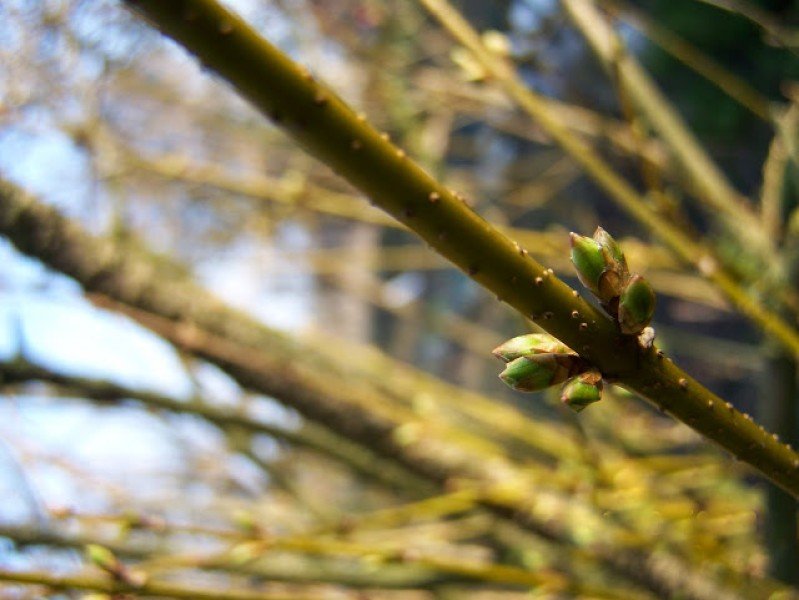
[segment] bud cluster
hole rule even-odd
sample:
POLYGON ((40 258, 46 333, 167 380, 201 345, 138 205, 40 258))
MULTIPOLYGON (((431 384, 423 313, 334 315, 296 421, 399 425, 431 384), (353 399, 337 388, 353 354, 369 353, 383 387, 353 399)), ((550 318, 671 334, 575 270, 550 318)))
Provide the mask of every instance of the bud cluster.
MULTIPOLYGON (((648 326, 654 313, 655 295, 651 286, 641 275, 629 272, 625 256, 617 242, 600 226, 591 238, 571 233, 571 258, 581 283, 598 298, 603 309, 615 320, 622 334, 638 336, 638 343, 645 348, 651 347, 655 331, 648 326)), ((534 392, 562 383, 561 400, 573 410, 579 412, 589 405, 600 400, 603 386, 602 375, 575 352, 548 334, 528 334, 508 340, 493 351, 494 355, 507 364, 499 377, 516 391, 534 392)))
POLYGON ((500 377, 505 383, 517 391, 533 392, 566 382, 562 389, 561 400, 578 413, 588 405, 601 399, 602 377, 598 371, 590 369, 588 363, 569 348, 553 337, 547 334, 528 334, 508 340, 493 351, 494 355, 507 364, 500 377))
POLYGON ((640 274, 630 274, 624 255, 616 241, 604 229, 598 227, 592 238, 571 233, 571 258, 580 281, 587 288, 599 299, 604 310, 617 322, 622 333, 632 335, 640 335, 651 321, 655 306, 655 294, 650 284, 640 274))

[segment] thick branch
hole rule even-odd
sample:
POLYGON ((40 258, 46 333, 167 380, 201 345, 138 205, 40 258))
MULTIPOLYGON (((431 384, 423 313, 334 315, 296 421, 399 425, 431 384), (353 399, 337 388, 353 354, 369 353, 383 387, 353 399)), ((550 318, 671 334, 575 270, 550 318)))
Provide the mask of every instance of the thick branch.
MULTIPOLYGON (((327 163, 386 211, 409 227, 439 252, 524 315, 530 317, 597 366, 606 377, 632 389, 747 462, 793 494, 799 496, 799 455, 684 373, 654 348, 643 352, 633 337, 620 335, 613 322, 586 302, 515 244, 467 207, 458 195, 440 185, 349 108, 339 98, 264 39, 238 17, 212 0, 188 0, 169 2, 142 0, 131 3, 164 33, 184 45, 208 67, 229 81, 240 93, 292 135, 309 152, 327 163)), ((25 238, 14 234, 13 220, 3 219, 15 239, 25 238)))

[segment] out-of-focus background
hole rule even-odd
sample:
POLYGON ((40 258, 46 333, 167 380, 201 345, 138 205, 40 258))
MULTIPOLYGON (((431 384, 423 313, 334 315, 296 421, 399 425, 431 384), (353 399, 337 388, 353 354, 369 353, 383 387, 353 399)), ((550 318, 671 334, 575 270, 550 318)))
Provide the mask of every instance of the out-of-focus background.
MULTIPOLYGON (((107 584, 156 586, 149 595, 199 597, 388 598, 642 597, 729 598, 789 597, 799 578, 796 503, 692 432, 620 388, 606 387, 604 400, 577 416, 560 404, 557 389, 523 396, 504 387, 490 349, 532 325, 438 256, 293 143, 182 50, 115 1, 5 0, 0 6, 0 177, 76 223, 102 247, 136 261, 138 281, 177 295, 191 278, 200 286, 174 303, 198 314, 122 305, 0 241, 0 598, 32 598, 111 594, 107 584), (267 383, 228 368, 239 359, 271 374, 267 383), (325 401, 352 400, 355 411, 314 403, 304 381, 325 401), (14 582, 14 572, 36 574, 29 583, 14 582), (195 334, 181 343, 174 324, 195 334)), ((799 8, 789 0, 677 0, 572 2, 571 14, 556 0, 464 0, 455 4, 497 59, 511 61, 530 90, 548 99, 550 113, 637 189, 646 208, 716 254, 749 297, 796 326, 797 237, 796 102, 799 95, 799 8), (654 124, 662 110, 675 110, 770 245, 770 261, 712 201, 691 169, 691 158, 654 124), (635 60, 663 94, 651 113, 619 66, 635 60), (615 28, 615 54, 601 61, 586 40, 595 25, 615 28)), ((578 290, 569 260, 568 231, 589 235, 599 224, 621 241, 631 268, 645 275, 657 291, 656 342, 703 384, 789 441, 798 439, 795 358, 738 312, 717 289, 618 205, 506 94, 500 82, 419 3, 370 0, 231 0, 228 4, 265 36, 329 85, 416 160, 578 290)))

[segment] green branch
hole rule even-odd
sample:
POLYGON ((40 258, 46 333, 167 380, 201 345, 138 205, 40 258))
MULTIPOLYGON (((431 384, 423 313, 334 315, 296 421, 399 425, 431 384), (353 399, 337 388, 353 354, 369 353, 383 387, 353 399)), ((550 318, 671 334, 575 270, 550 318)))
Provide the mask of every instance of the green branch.
POLYGON ((743 0, 697 0, 721 10, 736 14, 750 21, 762 30, 764 35, 768 38, 769 42, 773 41, 795 54, 799 53, 799 32, 795 27, 783 25, 780 19, 752 2, 747 2, 743 0))
POLYGON ((601 0, 601 4, 608 7, 624 21, 639 31, 654 44, 692 70, 765 122, 771 123, 773 119, 771 100, 736 74, 669 29, 661 26, 644 12, 625 0, 601 0))
POLYGON ((321 83, 264 39, 238 17, 212 0, 189 0, 170 2, 143 0, 130 3, 162 31, 196 55, 206 67, 220 74, 265 114, 291 134, 307 151, 319 158, 365 193, 372 201, 425 239, 431 246, 496 295, 593 363, 606 378, 632 389, 745 461, 794 495, 799 497, 799 455, 686 374, 654 348, 644 352, 632 337, 620 335, 612 321, 598 311, 515 244, 471 210, 457 194, 439 184, 321 83))

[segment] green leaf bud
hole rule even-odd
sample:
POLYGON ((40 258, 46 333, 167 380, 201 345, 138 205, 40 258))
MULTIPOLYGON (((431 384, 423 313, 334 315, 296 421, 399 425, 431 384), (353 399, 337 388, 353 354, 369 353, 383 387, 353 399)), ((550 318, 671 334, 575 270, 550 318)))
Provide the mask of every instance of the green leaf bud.
POLYGON ((601 246, 594 240, 585 236, 581 236, 572 232, 570 236, 571 252, 571 260, 575 267, 577 275, 581 283, 593 293, 599 297, 600 278, 606 269, 606 260, 603 254, 601 246))
POLYGON ((650 284, 641 276, 636 274, 629 279, 619 299, 618 320, 622 333, 636 335, 642 332, 651 320, 654 313, 656 299, 655 294, 650 284))
POLYGON ((581 372, 585 369, 585 362, 578 356, 574 354, 564 354, 544 353, 520 357, 508 363, 499 376, 507 385, 518 391, 525 392, 531 392, 538 391, 563 382, 581 372))
POLYGON ((548 334, 541 333, 518 336, 508 340, 493 350, 492 354, 504 362, 510 362, 520 357, 527 356, 534 354, 551 353, 573 353, 570 348, 561 343, 558 339, 548 334))
POLYGON ((119 571, 121 564, 114 554, 108 549, 103 546, 95 544, 88 544, 85 549, 87 558, 95 565, 109 572, 114 573, 119 571))
MULTIPOLYGON (((629 276, 626 260, 621 249, 613 238, 603 228, 598 228, 593 239, 573 233, 570 234, 571 250, 571 259, 576 269, 578 277, 583 285, 588 288, 607 308, 620 295, 624 285, 629 276)), ((611 312, 615 314, 615 307, 611 312)))
POLYGON ((581 374, 567 382, 562 389, 561 400, 575 412, 580 412, 589 405, 600 400, 603 386, 601 374, 598 371, 592 370, 581 374))

